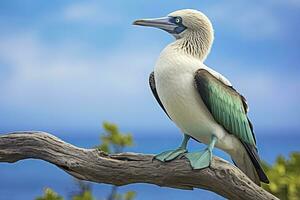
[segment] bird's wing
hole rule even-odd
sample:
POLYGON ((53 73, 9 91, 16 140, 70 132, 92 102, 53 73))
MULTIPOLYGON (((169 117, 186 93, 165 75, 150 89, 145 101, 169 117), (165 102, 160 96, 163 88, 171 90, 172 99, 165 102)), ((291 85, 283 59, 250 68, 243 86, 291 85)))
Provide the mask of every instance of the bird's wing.
POLYGON ((171 119, 163 105, 159 97, 157 92, 155 83, 154 72, 152 72, 149 77, 149 84, 152 92, 155 98, 161 107, 169 118, 171 119))
MULTIPOLYGON (((204 103, 212 115, 216 122, 223 126, 227 131, 227 132, 236 136, 240 140, 253 164, 259 178, 262 182, 268 183, 269 181, 260 164, 260 160, 258 154, 256 146, 256 141, 255 136, 253 131, 253 127, 250 121, 247 116, 248 107, 245 98, 236 91, 232 86, 228 85, 213 75, 205 69, 200 69, 196 71, 195 78, 195 82, 197 90, 201 97, 204 103)), ((260 183, 256 181, 258 185, 260 183)))
POLYGON ((254 135, 251 124, 247 116, 247 111, 248 107, 246 103, 245 98, 238 93, 234 88, 225 84, 205 69, 198 69, 195 75, 195 82, 197 90, 201 97, 204 103, 212 115, 216 122, 223 126, 227 131, 229 133, 234 135, 242 141, 251 145, 256 146, 255 136, 254 135))

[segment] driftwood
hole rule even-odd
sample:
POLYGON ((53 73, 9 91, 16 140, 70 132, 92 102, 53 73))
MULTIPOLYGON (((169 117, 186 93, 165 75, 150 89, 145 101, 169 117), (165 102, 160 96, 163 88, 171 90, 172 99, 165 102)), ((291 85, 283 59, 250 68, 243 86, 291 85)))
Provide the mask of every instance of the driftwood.
POLYGON ((169 187, 190 190, 194 188, 200 188, 212 191, 228 199, 245 200, 265 200, 278 199, 255 184, 235 166, 220 158, 214 157, 210 167, 202 170, 192 170, 187 160, 184 158, 177 159, 167 163, 163 163, 153 159, 153 155, 149 155, 130 153, 126 153, 109 155, 96 149, 85 149, 76 147, 63 141, 52 135, 42 132, 16 132, 11 134, 0 135, 0 162, 7 162, 12 163, 21 160, 31 158, 43 160, 51 163, 57 166, 69 174, 79 179, 100 183, 105 183, 120 186, 135 183, 147 183, 165 187, 169 187))

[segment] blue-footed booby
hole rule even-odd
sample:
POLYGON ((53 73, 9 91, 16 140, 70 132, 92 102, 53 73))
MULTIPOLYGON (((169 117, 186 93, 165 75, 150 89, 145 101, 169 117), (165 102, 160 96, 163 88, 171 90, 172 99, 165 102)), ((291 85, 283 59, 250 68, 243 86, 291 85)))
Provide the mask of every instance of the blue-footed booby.
POLYGON ((171 120, 176 124, 183 134, 183 140, 180 146, 176 149, 163 152, 155 156, 155 159, 165 162, 170 161, 180 156, 185 156, 190 162, 193 169, 200 169, 208 167, 212 160, 212 151, 215 146, 230 154, 234 164, 238 167, 251 179, 258 185, 262 182, 269 183, 268 179, 261 166, 256 145, 256 141, 252 124, 247 116, 248 106, 245 98, 236 91, 230 82, 224 76, 205 65, 204 62, 210 51, 214 38, 214 33, 212 25, 210 21, 202 12, 190 9, 186 9, 173 12, 166 17, 161 18, 145 19, 136 20, 133 24, 135 25, 155 27, 166 31, 174 36, 176 40, 164 48, 159 57, 155 66, 154 71, 150 75, 149 81, 152 92, 159 104, 171 120), (199 152, 187 152, 187 144, 190 138, 192 138, 202 143, 207 144, 207 148, 199 152))

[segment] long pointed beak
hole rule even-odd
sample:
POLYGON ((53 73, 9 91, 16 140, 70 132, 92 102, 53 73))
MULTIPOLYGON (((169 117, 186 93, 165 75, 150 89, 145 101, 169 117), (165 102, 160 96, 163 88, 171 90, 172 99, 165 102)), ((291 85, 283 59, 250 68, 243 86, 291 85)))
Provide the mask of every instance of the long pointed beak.
POLYGON ((162 29, 169 32, 173 32, 174 30, 177 26, 176 24, 171 22, 170 19, 170 17, 165 17, 161 18, 145 19, 139 19, 133 22, 133 25, 146 26, 158 28, 162 29))

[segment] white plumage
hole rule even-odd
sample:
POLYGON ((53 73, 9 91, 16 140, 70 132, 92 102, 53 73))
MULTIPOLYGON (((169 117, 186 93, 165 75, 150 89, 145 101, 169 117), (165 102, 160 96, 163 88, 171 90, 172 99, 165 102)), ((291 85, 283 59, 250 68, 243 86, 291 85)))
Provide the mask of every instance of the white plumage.
POLYGON ((232 153, 240 143, 233 135, 227 133, 222 126, 216 123, 209 111, 207 109, 197 91, 194 84, 194 77, 196 70, 203 68, 209 71, 216 77, 227 85, 231 85, 231 83, 222 75, 203 64, 201 60, 187 54, 179 50, 175 40, 175 42, 169 45, 162 51, 154 69, 156 86, 158 94, 168 114, 175 123, 182 131, 182 132, 191 136, 203 143, 208 144, 210 141, 212 134, 216 135, 219 140, 216 144, 217 147, 222 149, 229 153, 232 153))

